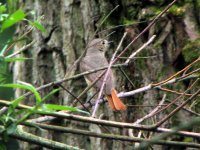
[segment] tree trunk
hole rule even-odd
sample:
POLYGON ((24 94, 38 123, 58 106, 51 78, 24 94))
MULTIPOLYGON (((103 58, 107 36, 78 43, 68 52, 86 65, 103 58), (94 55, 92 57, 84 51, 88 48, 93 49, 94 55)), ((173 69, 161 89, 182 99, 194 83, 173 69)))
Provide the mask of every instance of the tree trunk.
MULTIPOLYGON (((108 29, 119 24, 133 24, 116 28, 96 34, 95 37, 103 37, 115 30, 116 32, 107 38, 114 42, 107 55, 109 60, 110 59, 125 30, 129 33, 123 46, 124 47, 139 33, 150 23, 150 20, 156 16, 158 12, 162 11, 168 2, 140 1, 125 1, 121 0, 115 1, 111 1, 97 0, 93 1, 87 0, 82 1, 76 0, 45 0, 30 0, 24 1, 20 0, 19 4, 26 12, 35 11, 33 19, 43 16, 41 21, 46 29, 45 34, 35 30, 30 33, 28 37, 27 44, 31 40, 36 40, 36 43, 28 50, 21 54, 25 57, 32 57, 33 61, 19 62, 15 63, 14 70, 14 81, 19 80, 31 83, 36 87, 55 81, 62 79, 66 72, 75 61, 83 52, 88 42, 94 38, 95 31, 99 26, 103 16, 108 15, 110 11, 118 5, 119 6, 109 17, 100 28, 100 30, 108 29)), ((114 70, 116 78, 117 91, 128 91, 139 88, 154 82, 158 82, 168 77, 185 66, 195 58, 188 58, 187 52, 184 48, 188 45, 188 40, 195 41, 199 36, 197 30, 200 25, 200 9, 200 5, 195 5, 196 1, 192 3, 187 3, 181 2, 177 3, 173 9, 166 14, 146 33, 133 44, 129 50, 124 56, 128 56, 149 39, 152 35, 156 34, 156 41, 143 51, 139 57, 150 57, 146 59, 137 59, 131 62, 128 67, 114 70), (125 72, 133 84, 125 78, 121 70, 125 72)), ((131 149, 134 143, 107 140, 79 135, 58 133, 34 130, 33 133, 58 141, 72 145, 78 146, 84 149, 94 149, 98 150, 105 149, 131 149)), ((104 119, 126 122, 134 122, 139 118, 149 113, 152 107, 135 107, 129 106, 126 112, 114 112, 107 107, 106 104, 101 104, 96 116, 103 116, 104 119)), ((157 105, 165 93, 157 90, 151 90, 144 93, 138 94, 133 97, 129 97, 124 100, 127 105, 157 105)), ((114 134, 120 133, 125 135, 129 134, 127 130, 116 129, 110 128, 106 129, 102 127, 85 123, 56 120, 52 123, 80 129, 84 129, 97 132, 111 132, 114 134)), ((73 102, 74 98, 63 89, 46 102, 56 104, 69 105, 73 102)), ((67 89, 77 96, 86 85, 84 78, 69 81, 61 84, 67 89)), ((182 117, 189 114, 183 111, 175 117, 179 119, 171 119, 162 126, 172 126, 183 121, 182 117)), ((21 149, 38 149, 38 146, 25 143, 21 145, 21 149)), ((179 90, 187 88, 188 84, 182 83, 173 86, 173 89, 179 90)), ((41 90, 42 97, 47 94, 53 89, 58 87, 55 86, 41 90)), ((25 29, 24 24, 19 24, 17 31, 18 35, 22 35, 25 29)), ((164 116, 163 112, 159 117, 145 122, 145 124, 151 124, 164 116)), ((80 72, 78 65, 67 75, 69 76, 80 72)), ((34 105, 34 99, 29 97, 24 103, 30 105, 34 105)), ((25 92, 21 90, 16 90, 15 94, 16 98, 25 92)), ((172 100, 176 95, 167 93, 167 99, 172 100)), ((16 50, 26 43, 21 43, 16 46, 16 50)), ((160 146, 155 146, 156 149, 165 149, 160 146)), ((138 131, 134 131, 134 135, 137 136, 138 131)), ((184 121, 190 120, 188 116, 184 121)), ((125 59, 120 59, 121 64, 125 59)), ((85 103, 86 99, 80 99, 85 103)))

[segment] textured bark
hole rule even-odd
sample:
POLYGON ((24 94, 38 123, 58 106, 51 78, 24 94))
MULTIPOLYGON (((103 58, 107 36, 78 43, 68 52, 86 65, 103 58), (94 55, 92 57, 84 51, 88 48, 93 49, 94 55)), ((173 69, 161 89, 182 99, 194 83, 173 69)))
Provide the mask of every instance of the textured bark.
MULTIPOLYGON (((155 11, 163 10, 159 7, 167 5, 163 2, 157 3, 153 1, 127 1, 121 0, 111 1, 97 0, 93 1, 87 0, 82 1, 76 0, 28 0, 24 1, 20 0, 19 5, 27 11, 35 10, 35 19, 43 15, 42 23, 48 32, 42 33, 36 30, 30 33, 29 39, 35 39, 36 41, 32 48, 22 54, 24 57, 32 57, 33 61, 15 63, 14 70, 14 80, 20 80, 31 83, 37 87, 50 82, 58 80, 63 78, 67 70, 80 55, 84 50, 86 45, 93 37, 94 32, 97 28, 99 24, 97 23, 102 17, 106 15, 118 4, 119 8, 111 14, 109 18, 100 29, 104 29, 121 24, 131 23, 134 21, 151 20, 150 16, 156 16, 155 11)), ((153 45, 147 48, 139 56, 156 56, 148 59, 137 59, 126 68, 122 68, 127 74, 133 83, 133 85, 125 78, 119 69, 115 69, 117 87, 118 91, 129 91, 143 86, 153 82, 157 82, 168 77, 176 71, 181 69, 187 63, 182 52, 187 40, 196 40, 199 36, 197 29, 200 24, 199 10, 193 2, 183 6, 185 13, 179 15, 172 13, 165 15, 142 37, 135 42, 125 56, 130 54, 145 42, 155 33, 157 37, 153 45), (194 11, 191 11, 193 7, 195 7, 194 11), (187 15, 196 16, 191 17, 187 15)), ((72 145, 78 146, 85 149, 94 149, 98 150, 105 149, 131 149, 130 143, 92 138, 79 135, 57 133, 38 131, 34 130, 35 134, 72 145)), ((122 113, 113 112, 103 103, 99 109, 97 116, 103 115, 104 119, 126 122, 133 122, 138 118, 148 113, 152 108, 142 108, 129 107, 127 111, 122 113)), ((125 27, 126 26, 107 31, 98 35, 101 37, 106 36, 108 32, 117 31, 108 38, 115 42, 111 47, 111 51, 108 52, 108 57, 110 58, 120 39, 124 31, 128 31, 128 37, 124 46, 136 36, 150 22, 146 22, 125 27)), ((164 93, 156 90, 150 91, 127 98, 124 102, 130 105, 136 104, 153 105, 158 104, 164 93)), ((56 120, 53 124, 63 124, 74 128, 85 129, 97 132, 109 132, 100 126, 74 122, 64 122, 60 120, 56 120)), ((81 79, 61 84, 77 96, 86 84, 83 77, 81 79)), ((52 103, 68 105, 72 103, 73 99, 66 91, 61 91, 47 102, 52 103)), ((36 149, 36 146, 28 144, 21 144, 21 149, 36 149)), ((113 133, 128 134, 127 130, 109 129, 113 133)), ((22 35, 24 28, 24 23, 18 26, 17 34, 22 35)), ((186 85, 181 83, 172 88, 179 90, 185 89, 186 85)), ((176 115, 177 120, 183 121, 182 117, 189 115, 181 111, 180 115, 176 115)), ((144 122, 147 124, 151 124, 164 116, 161 113, 160 117, 144 122)), ((55 87, 51 87, 41 91, 42 96, 46 94, 55 87)), ((70 72, 69 76, 79 72, 79 66, 70 72)), ((35 100, 29 98, 29 101, 25 101, 26 104, 33 105, 35 100)), ((173 118, 163 126, 170 126, 174 124, 173 118)), ((24 92, 20 90, 16 90, 15 94, 16 98, 24 92)), ((173 94, 167 94, 168 99, 175 97, 173 94)), ((165 149, 160 146, 155 146, 156 149, 165 149)), ((20 43, 15 48, 21 47, 24 43, 20 43)), ((137 131, 133 132, 136 136, 137 131)))

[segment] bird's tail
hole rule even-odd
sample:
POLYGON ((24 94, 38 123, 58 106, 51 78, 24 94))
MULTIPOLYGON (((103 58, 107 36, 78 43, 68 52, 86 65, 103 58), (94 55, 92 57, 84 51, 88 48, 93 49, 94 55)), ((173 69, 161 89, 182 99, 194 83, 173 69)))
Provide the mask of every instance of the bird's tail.
POLYGON ((111 95, 106 95, 109 105, 111 108, 112 109, 116 111, 122 111, 126 110, 126 107, 124 103, 118 98, 117 93, 115 89, 112 89, 111 95))

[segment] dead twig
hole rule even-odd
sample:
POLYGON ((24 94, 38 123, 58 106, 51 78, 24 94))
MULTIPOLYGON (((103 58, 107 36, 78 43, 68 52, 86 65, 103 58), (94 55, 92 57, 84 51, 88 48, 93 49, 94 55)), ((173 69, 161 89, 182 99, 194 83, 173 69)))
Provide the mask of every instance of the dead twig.
POLYGON ((169 81, 175 77, 176 76, 182 73, 186 70, 188 70, 188 68, 189 68, 193 65, 199 61, 200 61, 200 57, 194 61, 184 68, 173 75, 171 76, 167 79, 158 83, 155 83, 151 85, 153 86, 157 86, 165 83, 169 81))
POLYGON ((6 58, 10 58, 15 56, 23 52, 32 46, 36 41, 34 39, 32 42, 26 45, 25 45, 19 50, 13 53, 8 56, 6 56, 6 58))
POLYGON ((167 120, 171 117, 183 107, 187 104, 189 103, 187 102, 189 102, 195 98, 196 98, 199 93, 200 93, 200 89, 196 92, 189 98, 179 106, 171 112, 165 117, 157 123, 156 123, 155 127, 159 127, 161 125, 167 120))
POLYGON ((163 14, 165 14, 168 9, 173 6, 173 4, 178 0, 174 0, 161 12, 160 13, 160 14, 155 17, 147 27, 134 38, 124 49, 115 59, 113 63, 116 63, 118 61, 119 57, 121 57, 128 49, 134 42, 146 32, 154 25, 163 14))
POLYGON ((166 94, 164 94, 162 99, 157 107, 153 109, 150 113, 143 117, 139 119, 132 124, 136 124, 134 125, 139 124, 144 121, 144 120, 149 118, 153 116, 156 111, 160 109, 165 101, 166 97, 166 94))
POLYGON ((167 105, 161 109, 154 113, 154 115, 155 115, 159 113, 164 110, 165 110, 174 104, 181 98, 183 97, 185 93, 186 93, 190 90, 192 89, 192 88, 198 80, 198 79, 189 87, 188 88, 188 89, 184 91, 184 93, 180 95, 167 105))
POLYGON ((151 42, 155 39, 156 35, 153 35, 147 42, 143 44, 140 48, 130 55, 126 61, 125 60, 125 64, 128 64, 130 61, 132 59, 140 52, 145 48, 151 43, 153 43, 151 42))

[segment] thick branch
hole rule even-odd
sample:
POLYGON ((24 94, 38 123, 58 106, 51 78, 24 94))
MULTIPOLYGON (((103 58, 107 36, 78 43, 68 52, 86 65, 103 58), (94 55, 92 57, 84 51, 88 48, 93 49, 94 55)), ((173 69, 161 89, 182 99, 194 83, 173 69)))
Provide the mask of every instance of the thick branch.
MULTIPOLYGON (((97 133, 89 131, 82 130, 78 129, 73 129, 65 127, 55 126, 56 125, 51 125, 35 123, 32 125, 39 126, 41 128, 51 130, 62 132, 68 133, 72 133, 74 134, 90 136, 99 138, 103 138, 112 140, 116 140, 132 142, 149 142, 152 140, 150 139, 146 139, 134 137, 131 137, 119 135, 109 134, 101 133, 97 133)), ((200 148, 200 144, 193 143, 181 142, 171 141, 157 140, 153 143, 159 145, 165 145, 180 146, 184 146, 191 147, 200 148)), ((27 123, 26 125, 28 125, 27 123)))
MULTIPOLYGON (((10 136, 18 139, 24 141, 31 143, 32 143, 43 146, 44 147, 52 149, 57 149, 64 150, 62 149, 69 150, 79 150, 79 148, 77 147, 75 147, 65 144, 50 140, 34 135, 23 131, 21 126, 19 126, 14 133, 11 133, 10 136)), ((3 130, 3 128, 4 127, 0 126, 0 129, 3 130)))
MULTIPOLYGON (((41 122, 46 122, 51 121, 57 117, 64 118, 66 119, 79 121, 91 123, 113 127, 122 128, 126 128, 137 129, 151 131, 160 132, 164 132, 169 133, 173 132, 173 130, 164 128, 159 128, 152 130, 149 126, 143 125, 135 125, 131 123, 127 123, 112 121, 104 120, 88 117, 81 116, 70 114, 65 113, 61 113, 57 112, 58 113, 48 113, 49 116, 42 117, 34 119, 32 119, 28 122, 34 123, 41 122)), ((183 136, 196 137, 200 138, 200 133, 191 132, 183 131, 179 131, 175 133, 183 136)), ((22 108, 31 109, 32 107, 25 105, 21 105, 21 103, 18 107, 18 108, 22 108)), ((9 104, 11 103, 3 100, 0 100, 0 104, 4 104, 7 106, 11 105, 9 104)), ((37 114, 44 114, 44 112, 42 112, 38 111, 37 114)))

